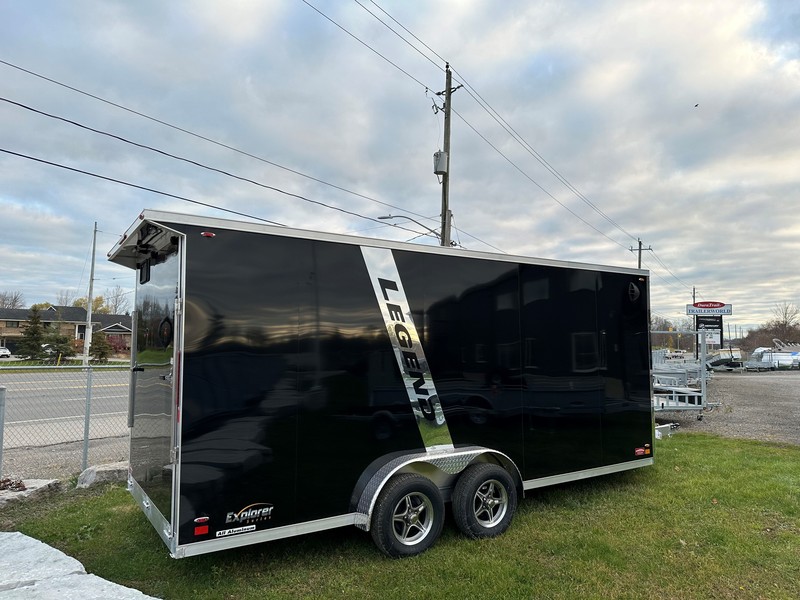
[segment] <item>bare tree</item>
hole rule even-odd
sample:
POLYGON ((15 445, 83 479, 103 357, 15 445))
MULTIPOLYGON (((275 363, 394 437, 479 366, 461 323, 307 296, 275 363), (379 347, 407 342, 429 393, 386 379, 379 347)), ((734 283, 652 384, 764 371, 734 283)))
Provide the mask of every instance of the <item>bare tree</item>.
POLYGON ((776 322, 786 327, 795 327, 800 325, 800 309, 795 304, 788 302, 783 302, 783 303, 775 305, 772 312, 776 322))
POLYGON ((121 286, 117 285, 114 288, 106 289, 104 293, 105 302, 110 314, 125 314, 130 310, 131 302, 129 298, 129 291, 124 290, 121 286))
POLYGON ((776 304, 772 311, 774 318, 767 323, 765 328, 771 331, 775 337, 783 341, 794 339, 797 335, 800 324, 800 309, 795 304, 788 302, 776 304))
POLYGON ((22 292, 18 291, 13 291, 11 292, 0 292, 0 308, 13 309, 19 309, 24 308, 24 298, 22 292))
POLYGON ((76 290, 64 289, 59 291, 56 297, 56 306, 71 306, 77 296, 76 290))
MULTIPOLYGON (((656 315, 651 315, 650 327, 651 331, 671 331, 673 328, 672 322, 663 317, 656 315)), ((653 348, 670 347, 670 338, 669 334, 659 333, 655 333, 651 335, 651 344, 653 348)))

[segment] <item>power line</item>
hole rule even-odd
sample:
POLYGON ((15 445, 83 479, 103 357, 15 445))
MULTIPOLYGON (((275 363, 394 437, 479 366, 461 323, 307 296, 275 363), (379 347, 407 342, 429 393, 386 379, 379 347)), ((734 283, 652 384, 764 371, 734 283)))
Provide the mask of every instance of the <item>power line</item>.
POLYGON ((0 63, 14 69, 85 96, 148 120, 196 138, 261 162, 315 182, 387 207, 405 211, 416 216, 424 216, 407 209, 387 203, 334 184, 282 165, 246 151, 213 139, 147 114, 130 108, 46 76, 1 59, 0 63))
POLYGON ((0 100, 41 115, 67 123, 100 135, 106 136, 131 145, 154 152, 173 159, 181 161, 242 181, 292 197, 361 218, 372 219, 360 214, 314 200, 241 176, 183 157, 143 144, 138 143, 121 136, 87 126, 78 122, 45 112, 0 96, 0 100))
MULTIPOLYGON (((397 206, 348 189, 290 168, 232 146, 138 111, 38 73, 0 59, 0 63, 35 77, 130 113, 226 149, 281 169, 291 173, 378 204, 422 218, 428 217, 410 210, 406 207, 397 206)), ((111 134, 90 128, 64 118, 49 114, 6 99, 6 101, 11 103, 46 116, 52 117, 92 131, 106 135, 170 156, 169 154, 162 151, 132 142, 111 134)), ((494 246, 466 232, 461 232, 490 247, 502 252, 494 246)), ((372 219, 361 215, 355 215, 361 218, 372 219)), ((172 156, 177 159, 190 161, 178 157, 172 156)))
MULTIPOLYGON (((473 126, 459 113, 453 110, 474 132, 524 176, 546 194, 582 222, 614 243, 624 248, 624 246, 595 227, 566 206, 525 172, 495 146, 473 126)), ((301 0, 306 4, 313 9, 319 14, 393 66, 398 69, 427 90, 431 89, 404 70, 339 24, 331 18, 305 0, 301 0)), ((361 4, 358 0, 353 0, 360 6, 416 51, 429 61, 433 62, 430 58, 425 56, 422 52, 400 35, 392 28, 361 4)), ((371 2, 378 8, 407 31, 409 30, 403 26, 395 19, 374 2, 371 2)), ((415 36, 411 35, 416 39, 422 43, 430 50, 430 48, 422 42, 415 36)), ((490 244, 486 244, 491 247, 500 250, 490 244)), ((486 243, 479 239, 482 243, 486 243)), ((439 55, 435 53, 440 59, 439 55)))
MULTIPOLYGON (((534 158, 574 194, 614 227, 633 239, 637 239, 625 230, 585 196, 523 138, 477 91, 457 70, 453 69, 463 84, 466 91, 489 116, 534 158)), ((428 57, 419 49, 373 13, 363 6, 359 0, 353 0, 357 3, 405 43, 429 61, 436 65, 435 61, 428 57)), ((444 62, 448 62, 376 3, 370 0, 376 7, 438 58, 444 62)))
POLYGON ((0 148, 0 152, 48 165, 115 183, 184 201, 260 221, 280 226, 285 226, 284 224, 225 208, 162 191, 102 175, 35 157, 12 151, 4 148, 0 148))
POLYGON ((407 71, 392 61, 365 42, 352 33, 340 24, 324 13, 306 0, 301 0, 301 1, 352 38, 374 53, 408 77, 424 88, 429 90, 429 86, 427 86, 407 71))
MULTIPOLYGON (((89 176, 149 192, 181 200, 221 211, 280 226, 286 227, 285 224, 211 204, 132 183, 54 162, 1 148, 1 152, 89 176)), ((270 186, 263 186, 286 195, 324 207, 378 223, 382 222, 376 219, 320 202, 270 186)), ((413 229, 398 225, 397 227, 413 233, 419 233, 413 229)), ((264 185, 257 182, 253 182, 257 185, 264 185)))
MULTIPOLYGON (((0 59, 0 63, 84 95, 179 131, 271 165, 317 182, 386 206, 421 217, 423 216, 403 208, 386 203, 352 191, 283 166, 263 158, 185 129, 121 105, 18 66, 0 59)), ((467 90, 471 97, 499 123, 503 129, 535 157, 538 155, 541 160, 537 159, 542 164, 567 187, 619 230, 630 236, 629 234, 585 197, 579 191, 544 160, 510 125, 506 128, 501 123, 507 123, 478 93, 459 73, 459 76, 468 88, 467 90), (481 98, 480 102, 476 96, 481 98)), ((384 60, 421 86, 430 89, 425 84, 353 34, 305 0, 304 3, 384 60)), ((533 183, 574 216, 593 229, 614 243, 622 247, 625 247, 589 223, 559 201, 529 176, 523 172, 526 177, 533 183)), ((370 0, 375 6, 411 35, 436 56, 441 58, 439 55, 390 15, 375 2, 370 0)), ((359 2, 359 4, 401 39, 408 44, 428 60, 434 62, 409 42, 359 2)), ((519 170, 522 171, 459 114, 460 118, 497 152, 519 170)), ((680 281, 662 262, 661 265, 675 278, 680 281)), ((474 238, 482 243, 487 244, 478 238, 474 238)), ((361 215, 355 215, 364 218, 368 218, 361 215)), ((493 245, 486 244, 496 249, 493 245)), ((687 285, 681 281, 681 285, 687 285)))
MULTIPOLYGON (((525 140, 523 136, 513 128, 457 70, 453 70, 463 84, 466 91, 484 111, 526 151, 571 192, 615 228, 632 239, 638 240, 618 223, 610 217, 580 191, 525 140)), ((456 113, 462 120, 492 148, 540 189, 579 220, 614 243, 624 248, 624 246, 595 227, 567 207, 528 175, 473 127, 462 115, 456 113)), ((374 1, 370 0, 372 4, 424 47, 443 62, 449 62, 374 1)), ((357 0, 354 0, 395 35, 429 61, 436 64, 431 58, 425 55, 422 51, 357 0)), ((690 287, 679 278, 656 256, 658 263, 684 287, 690 287)))
MULTIPOLYGON (((358 0, 354 0, 359 6, 371 15, 404 42, 423 57, 434 65, 435 67, 444 72, 441 66, 408 41, 389 25, 374 13, 371 11, 358 0)), ((373 2, 372 3, 396 23, 405 29, 404 27, 379 6, 373 2)), ((443 59, 440 59, 444 62, 448 62, 443 59)))
POLYGON ((653 249, 652 251, 652 255, 661 266, 674 278, 685 287, 688 289, 692 289, 692 286, 690 286, 684 282, 674 274, 660 258, 653 249))
MULTIPOLYGON (((469 88, 473 88, 459 75, 465 86, 467 93, 516 141, 574 193, 619 230, 630 236, 629 234, 586 198, 564 178, 519 135, 483 99, 479 100, 476 96, 481 96, 475 91, 474 95, 469 88)), ((548 191, 520 168, 486 138, 459 113, 453 111, 485 142, 541 190, 578 219, 617 245, 623 246, 592 225, 557 199, 548 191)), ((361 4, 358 0, 353 0, 374 17, 403 41, 428 60, 434 62, 395 30, 361 4)), ((373 4, 441 60, 442 57, 379 6, 371 0, 373 4)))
MULTIPOLYGON (((390 14, 386 11, 373 0, 369 1, 416 40, 440 60, 445 63, 449 62, 429 46, 390 14)), ((397 34, 404 41, 410 45, 412 45, 409 42, 397 34)))
POLYGON ((609 236, 584 219, 560 201, 551 193, 536 181, 499 149, 493 144, 459 113, 454 109, 452 109, 455 114, 486 143, 527 179, 536 186, 543 192, 576 218, 595 231, 613 243, 625 249, 624 245, 609 236))

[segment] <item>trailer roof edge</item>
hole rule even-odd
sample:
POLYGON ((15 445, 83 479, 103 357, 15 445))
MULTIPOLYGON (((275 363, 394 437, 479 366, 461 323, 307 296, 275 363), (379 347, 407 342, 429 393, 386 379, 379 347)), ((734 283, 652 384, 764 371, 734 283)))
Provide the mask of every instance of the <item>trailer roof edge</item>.
POLYGON ((107 254, 108 260, 130 267, 120 256, 124 248, 133 244, 132 235, 145 221, 164 224, 180 224, 239 231, 270 234, 284 237, 308 239, 413 251, 434 254, 438 254, 550 266, 581 268, 589 270, 649 276, 649 270, 610 265, 489 252, 427 245, 358 236, 279 226, 251 221, 245 221, 151 209, 144 209, 136 219, 107 254))

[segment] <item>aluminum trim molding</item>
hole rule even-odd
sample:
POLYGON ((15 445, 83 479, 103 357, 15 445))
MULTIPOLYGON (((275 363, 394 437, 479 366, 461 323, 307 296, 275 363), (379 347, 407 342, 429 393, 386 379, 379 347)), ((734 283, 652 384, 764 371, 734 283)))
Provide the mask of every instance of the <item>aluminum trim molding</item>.
POLYGON ((172 554, 173 558, 180 558, 192 556, 264 542, 271 541, 353 525, 357 523, 358 517, 357 513, 348 513, 343 515, 312 521, 298 523, 277 528, 199 542, 178 546, 172 554))
POLYGON ((523 483, 523 490, 529 490, 589 478, 602 475, 611 474, 654 464, 653 457, 642 459, 584 470, 525 481, 523 483))
POLYGON ((534 265, 564 267, 623 274, 649 275, 649 270, 608 265, 574 262, 517 255, 459 249, 361 237, 276 226, 267 224, 212 217, 207 217, 150 209, 145 209, 125 233, 126 237, 117 242, 108 253, 109 261, 119 262, 118 255, 127 243, 129 238, 141 225, 142 221, 149 221, 161 226, 167 223, 184 224, 269 234, 278 236, 344 243, 362 246, 370 246, 413 251, 417 253, 442 254, 465 257, 484 258, 505 262, 516 262, 534 265))

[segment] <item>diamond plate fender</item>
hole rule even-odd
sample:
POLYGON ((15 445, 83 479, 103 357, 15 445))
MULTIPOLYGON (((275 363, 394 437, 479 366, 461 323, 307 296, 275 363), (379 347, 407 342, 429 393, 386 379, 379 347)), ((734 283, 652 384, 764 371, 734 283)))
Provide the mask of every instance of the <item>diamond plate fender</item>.
POLYGON ((522 480, 520 471, 514 462, 505 454, 493 449, 477 446, 465 447, 407 454, 385 458, 385 463, 370 476, 360 493, 356 490, 353 497, 356 515, 356 526, 365 531, 369 530, 373 511, 380 492, 391 477, 399 472, 417 472, 428 477, 441 489, 450 488, 457 475, 481 457, 491 457, 511 474, 520 490, 522 480))

